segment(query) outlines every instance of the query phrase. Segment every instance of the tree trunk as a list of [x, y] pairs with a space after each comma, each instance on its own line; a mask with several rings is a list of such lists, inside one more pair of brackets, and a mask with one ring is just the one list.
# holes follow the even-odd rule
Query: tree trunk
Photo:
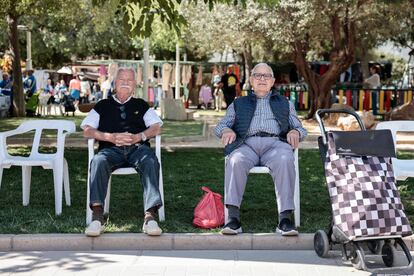
[[313, 118], [314, 115], [318, 108], [330, 108], [331, 103], [330, 94], [331, 89], [342, 72], [346, 71], [349, 66], [354, 62], [355, 54], [355, 24], [346, 16], [342, 22], [336, 13], [331, 16], [332, 43], [333, 47], [329, 55], [330, 64], [329, 68], [323, 76], [319, 75], [312, 71], [306, 59], [308, 48], [306, 41], [295, 41], [292, 46], [294, 50], [293, 55], [295, 64], [300, 73], [304, 78], [308, 85], [310, 90], [311, 105], [308, 113], [305, 119]]
[[361, 66], [364, 80], [369, 77], [369, 65], [368, 54], [368, 50], [367, 48], [362, 42], [360, 47], [361, 51]]
[[13, 72], [13, 115], [19, 117], [25, 117], [25, 102], [24, 98], [22, 77], [20, 59], [20, 54], [18, 38], [18, 31], [17, 27], [18, 23], [18, 16], [17, 16], [8, 13], [7, 18], [8, 27], [7, 31], [10, 44], [10, 48], [13, 58], [13, 66], [12, 64]]
[[253, 68], [253, 59], [251, 45], [250, 43], [246, 42], [244, 45], [243, 49], [243, 53], [245, 65], [245, 77], [246, 83], [249, 83], [249, 88], [250, 86], [249, 80], [250, 76], [250, 73]]

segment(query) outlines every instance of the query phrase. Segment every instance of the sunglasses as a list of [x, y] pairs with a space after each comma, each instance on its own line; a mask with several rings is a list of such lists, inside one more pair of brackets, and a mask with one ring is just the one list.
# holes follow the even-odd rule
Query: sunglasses
[[124, 120], [126, 119], [127, 115], [125, 111], [125, 106], [123, 105], [119, 107], [119, 108], [121, 112], [120, 117]]

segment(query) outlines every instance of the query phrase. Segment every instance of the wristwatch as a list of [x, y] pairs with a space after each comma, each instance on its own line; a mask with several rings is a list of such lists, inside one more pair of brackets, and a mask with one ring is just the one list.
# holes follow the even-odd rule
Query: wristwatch
[[139, 133], [141, 134], [141, 139], [144, 143], [147, 139], [147, 137], [144, 133], [144, 132]]

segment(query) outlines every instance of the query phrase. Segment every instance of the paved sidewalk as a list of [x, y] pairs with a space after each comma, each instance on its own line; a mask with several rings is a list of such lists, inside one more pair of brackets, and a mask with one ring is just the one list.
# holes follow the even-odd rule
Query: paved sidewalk
[[[19, 275], [43, 276], [56, 275], [60, 276], [71, 275], [89, 275], [100, 276], [107, 275], [111, 276], [126, 275], [142, 276], [146, 275], [159, 276], [228, 276], [232, 275], [237, 276], [296, 275], [333, 275], [337, 276], [344, 275], [370, 275], [370, 273], [354, 269], [350, 263], [342, 263], [339, 251], [334, 252], [326, 259], [319, 258], [313, 251], [273, 251], [269, 250], [255, 251], [249, 250], [221, 251], [142, 251], [108, 251], [90, 252], [86, 251], [76, 252], [72, 251], [22, 252], [16, 252], [0, 253], [0, 276]], [[397, 270], [393, 273], [413, 274], [413, 272]]]

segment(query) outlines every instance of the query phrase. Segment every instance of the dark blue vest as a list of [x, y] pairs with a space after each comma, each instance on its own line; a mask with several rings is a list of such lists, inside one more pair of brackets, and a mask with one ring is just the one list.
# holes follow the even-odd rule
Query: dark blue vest
[[[254, 93], [250, 92], [248, 96], [237, 98], [234, 102], [235, 115], [235, 120], [234, 124], [232, 128], [236, 135], [236, 140], [232, 143], [227, 145], [224, 149], [224, 153], [226, 156], [243, 143], [247, 137], [248, 130], [250, 126], [256, 107], [257, 101], [256, 97]], [[286, 142], [286, 134], [290, 131], [289, 120], [289, 104], [286, 98], [277, 94], [276, 92], [270, 92], [272, 93], [270, 97], [269, 102], [271, 109], [280, 127], [279, 139]]]

